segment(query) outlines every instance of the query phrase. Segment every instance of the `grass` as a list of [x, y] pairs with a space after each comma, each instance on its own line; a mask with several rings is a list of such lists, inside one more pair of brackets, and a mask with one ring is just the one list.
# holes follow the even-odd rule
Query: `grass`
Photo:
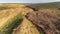
[[[17, 28], [19, 26], [19, 24], [21, 24], [22, 21], [23, 19], [23, 15], [22, 14], [20, 14], [11, 19], [9, 19], [6, 24], [8, 24], [8, 25], [6, 25], [4, 27], [0, 29], [0, 34], [11, 34], [15, 28]], [[22, 10], [21, 12], [24, 11], [28, 12], [29, 10], [28, 8], [23, 5], [20, 5], [20, 4], [2, 4], [2, 5], [0, 5], [0, 19], [5, 17], [5, 14], [7, 15], [6, 17], [9, 15], [10, 11], [13, 13], [15, 11], [16, 8], [23, 8], [18, 10]], [[57, 5], [56, 4], [49, 4], [47, 5], [47, 4], [46, 5], [45, 4], [37, 4], [34, 6], [34, 5], [33, 6], [31, 5], [33, 7], [34, 6], [36, 8], [38, 7], [39, 9], [43, 9], [44, 8], [44, 9], [51, 9], [51, 8], [54, 9], [53, 11], [53, 13], [57, 14], [60, 17], [60, 10], [56, 9], [60, 6]], [[39, 27], [38, 26], [36, 26], [38, 30], [41, 32], [41, 34], [44, 34], [44, 32], [42, 30], [39, 30]], [[47, 12], [46, 14], [49, 13]], [[1, 15], [3, 15], [2, 17]], [[40, 11], [41, 14], [41, 11]], [[3, 12], [6, 12], [6, 13]], [[49, 10], [49, 11], [51, 11]], [[7, 13], [7, 12], [9, 12]], [[44, 14], [44, 15], [46, 15]], [[5, 5], [5, 6], [4, 6]], [[37, 6], [36, 5], [37, 5]], [[55, 6], [54, 6], [55, 5]], [[35, 6], [36, 6], [36, 7]], [[54, 6], [54, 7], [53, 6]], [[57, 6], [58, 6], [58, 7]], [[2, 9], [1, 9], [2, 8]], [[55, 9], [54, 9], [55, 8]], [[45, 10], [44, 10], [45, 11]], [[43, 12], [44, 13], [44, 12]], [[3, 14], [2, 13], [3, 13]], [[4, 14], [4, 15], [3, 14]], [[54, 16], [54, 15], [53, 15]]]
[[[5, 25], [2, 25], [2, 27], [0, 27], [0, 34], [11, 34], [13, 32], [13, 28], [14, 29], [21, 23], [23, 19], [23, 15], [21, 13], [19, 14], [18, 15], [13, 17], [14, 18], [9, 19]], [[2, 9], [4, 10], [0, 9], [0, 23], [3, 18], [7, 18], [7, 17], [15, 12], [18, 7], [17, 6], [13, 6], [6, 4], [8, 5], [3, 6], [5, 5], [1, 5], [0, 8], [4, 8]], [[21, 7], [19, 6], [19, 8], [23, 8]], [[7, 24], [7, 25], [6, 26], [6, 24]]]
[[[4, 26], [0, 31], [0, 34], [2, 33], [3, 34], [11, 34], [12, 33], [14, 28], [15, 28], [22, 22], [23, 18], [21, 17], [24, 17], [20, 14], [21, 15], [16, 16], [13, 18], [7, 21], [6, 25], [7, 23], [7, 25]], [[2, 30], [2, 31], [1, 32], [1, 30]]]
[[39, 34], [41, 33], [37, 30], [36, 26], [31, 23], [28, 19], [24, 18], [22, 24], [21, 22], [21, 26], [20, 24], [19, 26], [15, 32], [12, 34]]

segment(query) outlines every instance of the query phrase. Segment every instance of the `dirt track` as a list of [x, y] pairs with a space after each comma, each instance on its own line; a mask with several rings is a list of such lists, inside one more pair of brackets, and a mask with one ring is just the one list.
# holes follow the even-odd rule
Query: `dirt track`
[[19, 25], [16, 31], [15, 30], [13, 34], [41, 34], [39, 32], [35, 26], [35, 25], [32, 24], [28, 19], [24, 18], [24, 19], [20, 26]]

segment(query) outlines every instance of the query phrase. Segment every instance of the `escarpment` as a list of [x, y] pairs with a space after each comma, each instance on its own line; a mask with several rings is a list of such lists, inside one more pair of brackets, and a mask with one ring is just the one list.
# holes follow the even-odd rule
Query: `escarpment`
[[38, 10], [40, 11], [37, 11], [33, 13], [34, 12], [29, 13], [28, 12], [26, 16], [25, 14], [25, 17], [35, 24], [37, 25], [35, 26], [39, 26], [37, 27], [42, 28], [43, 31], [47, 34], [60, 34], [60, 18], [54, 13], [51, 12], [53, 11], [42, 10]]

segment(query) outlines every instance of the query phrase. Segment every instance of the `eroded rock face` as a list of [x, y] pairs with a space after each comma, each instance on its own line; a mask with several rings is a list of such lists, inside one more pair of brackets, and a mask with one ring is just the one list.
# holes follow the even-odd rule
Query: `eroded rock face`
[[24, 16], [31, 21], [39, 27], [42, 28], [43, 31], [47, 34], [60, 34], [60, 19], [56, 14], [52, 13], [52, 11], [40, 10], [39, 11], [28, 13], [26, 13], [28, 14]]
[[40, 9], [36, 7], [26, 6], [28, 8], [32, 9], [34, 11], [38, 11]]

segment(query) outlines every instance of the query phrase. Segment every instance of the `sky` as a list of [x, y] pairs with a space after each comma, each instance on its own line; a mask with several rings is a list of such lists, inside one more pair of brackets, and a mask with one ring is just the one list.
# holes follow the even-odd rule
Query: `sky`
[[0, 3], [42, 3], [53, 2], [59, 1], [60, 3], [60, 0], [0, 0]]

